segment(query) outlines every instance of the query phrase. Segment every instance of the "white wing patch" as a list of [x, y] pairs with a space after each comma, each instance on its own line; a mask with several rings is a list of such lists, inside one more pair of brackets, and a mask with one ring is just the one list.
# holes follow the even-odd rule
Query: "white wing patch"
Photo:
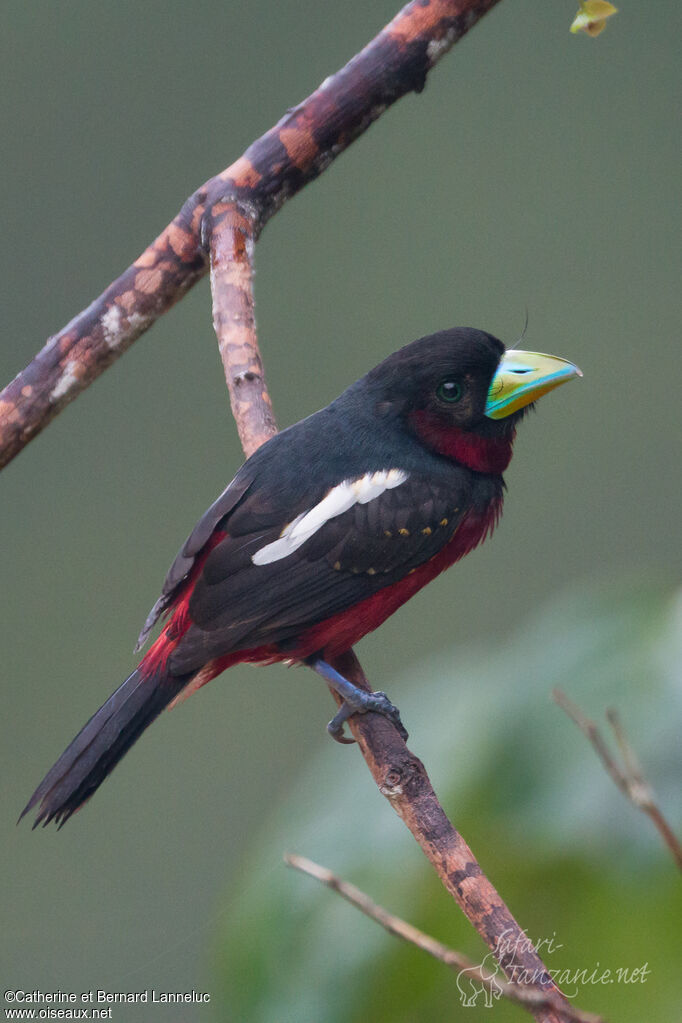
[[397, 487], [408, 479], [408, 473], [396, 468], [367, 474], [356, 479], [346, 480], [334, 487], [316, 506], [300, 515], [285, 527], [279, 538], [263, 547], [252, 555], [252, 562], [256, 565], [265, 565], [289, 556], [301, 546], [329, 520], [344, 513], [356, 504], [365, 504], [380, 496], [387, 490]]

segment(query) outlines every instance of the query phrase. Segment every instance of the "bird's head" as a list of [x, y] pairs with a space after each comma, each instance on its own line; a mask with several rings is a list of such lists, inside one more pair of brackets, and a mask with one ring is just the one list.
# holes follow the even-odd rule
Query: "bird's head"
[[477, 471], [499, 473], [508, 466], [517, 422], [538, 398], [581, 373], [572, 363], [554, 356], [505, 348], [503, 343], [491, 335], [473, 328], [453, 328], [416, 340], [392, 355], [367, 375], [376, 398], [376, 414], [397, 416], [428, 447]]

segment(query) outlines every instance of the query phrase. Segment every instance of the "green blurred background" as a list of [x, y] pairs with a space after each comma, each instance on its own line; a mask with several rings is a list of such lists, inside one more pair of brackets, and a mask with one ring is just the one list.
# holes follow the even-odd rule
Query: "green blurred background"
[[[511, 342], [531, 315], [525, 346], [569, 357], [586, 377], [542, 401], [518, 437], [504, 519], [494, 539], [408, 605], [358, 649], [370, 678], [402, 707], [413, 741], [454, 817], [529, 934], [565, 945], [551, 967], [650, 967], [647, 985], [585, 986], [579, 1004], [625, 1019], [672, 1019], [679, 884], [662, 843], [602, 774], [584, 740], [548, 698], [559, 682], [595, 716], [617, 703], [673, 822], [680, 826], [679, 528], [680, 464], [677, 165], [679, 4], [626, 4], [597, 41], [567, 32], [577, 4], [505, 0], [433, 71], [424, 94], [406, 98], [270, 223], [258, 247], [258, 319], [275, 409], [283, 426], [318, 408], [388, 352], [417, 336], [455, 323], [480, 326]], [[330, 696], [313, 676], [281, 668], [235, 670], [157, 722], [88, 807], [58, 835], [13, 825], [31, 790], [72, 736], [132, 667], [134, 640], [177, 546], [240, 462], [203, 281], [2, 473], [2, 880], [0, 952], [3, 988], [210, 991], [208, 1008], [114, 1008], [113, 1019], [137, 1021], [362, 1020], [522, 1019], [516, 1007], [461, 1009], [453, 974], [392, 940], [332, 895], [281, 865], [285, 848], [317, 858], [479, 961], [485, 953], [376, 792], [357, 753], [326, 740]], [[0, 380], [9, 380], [53, 333], [98, 294], [155, 236], [191, 192], [358, 50], [397, 10], [389, 0], [261, 4], [4, 1], [0, 38], [3, 187], [0, 192], [4, 331]]]

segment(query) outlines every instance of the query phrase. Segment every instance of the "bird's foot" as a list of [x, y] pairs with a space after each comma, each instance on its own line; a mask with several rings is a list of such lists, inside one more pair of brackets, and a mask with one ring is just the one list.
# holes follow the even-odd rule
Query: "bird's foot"
[[368, 693], [363, 690], [357, 689], [359, 699], [354, 696], [350, 700], [346, 696], [338, 712], [327, 726], [327, 731], [335, 741], [345, 744], [353, 744], [355, 740], [345, 736], [343, 727], [346, 720], [355, 714], [363, 714], [369, 712], [380, 713], [389, 719], [395, 726], [404, 740], [408, 739], [408, 733], [402, 723], [399, 710], [390, 701], [385, 693], [380, 691]]
[[383, 692], [367, 692], [348, 680], [323, 660], [311, 658], [307, 663], [342, 697], [343, 701], [339, 710], [327, 726], [328, 733], [337, 741], [346, 744], [352, 744], [355, 740], [345, 737], [343, 725], [353, 714], [372, 712], [380, 713], [389, 719], [395, 726], [404, 740], [408, 739], [408, 733], [402, 724], [399, 711]]

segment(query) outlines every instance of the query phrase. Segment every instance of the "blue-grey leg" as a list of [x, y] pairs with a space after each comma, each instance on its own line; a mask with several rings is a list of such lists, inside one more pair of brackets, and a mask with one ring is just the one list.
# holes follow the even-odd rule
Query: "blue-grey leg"
[[399, 711], [383, 692], [368, 693], [347, 679], [321, 658], [311, 657], [305, 662], [330, 685], [344, 701], [337, 713], [327, 726], [328, 733], [338, 742], [350, 744], [355, 741], [345, 737], [343, 729], [344, 722], [355, 713], [377, 712], [385, 716], [394, 723], [404, 740], [408, 739], [408, 734], [401, 722]]

